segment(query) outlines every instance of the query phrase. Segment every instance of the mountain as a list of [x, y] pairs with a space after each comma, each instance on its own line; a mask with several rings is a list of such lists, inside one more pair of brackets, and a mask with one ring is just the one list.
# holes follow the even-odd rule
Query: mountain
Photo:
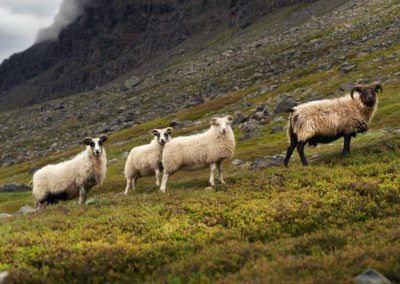
[[272, 0], [267, 1], [229, 0], [176, 1], [156, 0], [126, 0], [120, 1], [94, 0], [87, 4], [83, 14], [61, 31], [57, 39], [36, 44], [27, 50], [15, 55], [4, 61], [0, 67], [0, 112], [34, 104], [94, 89], [122, 75], [135, 70], [140, 66], [146, 65], [145, 71], [155, 70], [185, 50], [191, 50], [206, 40], [230, 28], [243, 29], [261, 17], [281, 7], [301, 2], [311, 2], [312, 0]]

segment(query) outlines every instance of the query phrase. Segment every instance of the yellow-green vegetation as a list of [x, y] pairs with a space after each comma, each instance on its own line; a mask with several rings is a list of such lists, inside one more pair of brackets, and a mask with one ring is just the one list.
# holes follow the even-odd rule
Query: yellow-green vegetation
[[[218, 281], [225, 283], [237, 282], [300, 283], [319, 282], [328, 279], [333, 283], [352, 283], [352, 278], [370, 266], [379, 270], [395, 283], [400, 281], [399, 264], [400, 245], [398, 238], [400, 231], [400, 179], [398, 175], [400, 168], [400, 136], [374, 131], [355, 140], [352, 154], [342, 161], [338, 158], [341, 146], [341, 141], [308, 152], [309, 156], [319, 154], [310, 167], [301, 167], [297, 156], [288, 168], [276, 167], [253, 173], [226, 164], [228, 186], [218, 185], [215, 190], [206, 191], [208, 172], [176, 174], [173, 178], [166, 194], [159, 193], [152, 178], [140, 180], [137, 192], [126, 197], [116, 197], [115, 194], [123, 191], [125, 179], [118, 174], [123, 163], [111, 164], [108, 178], [102, 188], [93, 191], [94, 202], [84, 207], [78, 206], [75, 201], [64, 202], [33, 214], [0, 220], [0, 270], [8, 269], [20, 283], [100, 283], [109, 282], [206, 283]], [[0, 195], [0, 212], [29, 202], [29, 193]]]

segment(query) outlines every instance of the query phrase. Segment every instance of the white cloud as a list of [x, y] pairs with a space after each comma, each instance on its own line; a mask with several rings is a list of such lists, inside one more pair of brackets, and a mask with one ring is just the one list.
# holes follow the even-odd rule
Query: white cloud
[[27, 48], [34, 43], [38, 30], [44, 27], [51, 25], [53, 18], [56, 13], [62, 0], [0, 0], [0, 62], [9, 56], [13, 53], [21, 51]]

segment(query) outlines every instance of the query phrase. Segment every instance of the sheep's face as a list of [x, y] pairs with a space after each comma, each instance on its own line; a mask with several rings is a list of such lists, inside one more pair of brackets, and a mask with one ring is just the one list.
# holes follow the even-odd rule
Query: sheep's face
[[358, 92], [360, 94], [360, 98], [363, 104], [367, 106], [371, 107], [375, 105], [377, 100], [377, 94], [380, 90], [382, 93], [382, 86], [378, 83], [374, 83], [370, 85], [356, 85], [351, 91], [351, 96], [354, 100], [353, 96], [354, 92]]
[[103, 151], [103, 143], [107, 140], [107, 136], [105, 135], [100, 135], [100, 137], [99, 138], [95, 138], [89, 137], [84, 138], [83, 143], [84, 144], [91, 147], [92, 154], [95, 156], [100, 156]]
[[225, 135], [226, 131], [232, 127], [230, 126], [233, 120], [232, 116], [225, 116], [227, 117], [219, 118], [212, 118], [210, 122], [211, 125], [218, 128], [220, 133]]
[[163, 146], [170, 140], [170, 135], [172, 132], [172, 128], [170, 127], [163, 129], [154, 129], [150, 132], [157, 138], [158, 143]]

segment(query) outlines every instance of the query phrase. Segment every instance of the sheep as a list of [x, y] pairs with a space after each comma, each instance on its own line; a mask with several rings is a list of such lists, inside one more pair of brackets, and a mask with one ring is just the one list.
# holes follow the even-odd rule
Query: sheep
[[201, 134], [183, 137], [179, 137], [175, 138], [164, 147], [164, 151], [162, 157], [162, 164], [164, 168], [162, 182], [160, 191], [164, 193], [169, 176], [181, 169], [188, 170], [196, 170], [210, 166], [211, 172], [209, 183], [213, 186], [215, 185], [214, 176], [217, 165], [219, 172], [219, 181], [223, 184], [225, 184], [222, 174], [222, 161], [232, 157], [235, 149], [235, 140], [231, 125], [233, 119], [231, 115], [221, 118], [212, 118], [210, 122], [211, 126], [207, 131]]
[[79, 195], [79, 204], [84, 204], [92, 187], [96, 185], [101, 185], [106, 175], [107, 165], [106, 153], [103, 147], [103, 143], [107, 140], [107, 135], [101, 135], [97, 138], [85, 137], [81, 144], [86, 145], [86, 149], [71, 159], [54, 165], [48, 165], [37, 171], [33, 177], [33, 196], [35, 203], [35, 209], [38, 210], [44, 209], [47, 205], [56, 203], [60, 200], [67, 200], [75, 198]]
[[163, 151], [165, 144], [171, 140], [170, 135], [172, 131], [171, 127], [163, 129], [152, 129], [151, 134], [155, 136], [150, 144], [140, 146], [133, 148], [130, 152], [125, 165], [125, 171], [124, 171], [127, 182], [125, 191], [125, 195], [127, 195], [131, 185], [134, 192], [136, 185], [137, 178], [151, 175], [155, 173], [156, 177], [156, 185], [159, 186], [160, 184], [160, 180], [161, 160]]
[[303, 165], [307, 167], [308, 163], [304, 154], [304, 148], [307, 143], [312, 146], [316, 146], [319, 143], [329, 143], [338, 139], [344, 136], [344, 146], [342, 154], [343, 159], [350, 150], [350, 141], [352, 137], [356, 137], [356, 133], [364, 133], [369, 129], [369, 125], [376, 109], [378, 100], [376, 92], [383, 91], [381, 83], [375, 82], [369, 85], [362, 85], [358, 84], [353, 87], [349, 95], [346, 95], [340, 98], [315, 101], [302, 104], [295, 107], [291, 110], [288, 126], [288, 136], [290, 144], [283, 164], [287, 167], [292, 153], [296, 147]]

